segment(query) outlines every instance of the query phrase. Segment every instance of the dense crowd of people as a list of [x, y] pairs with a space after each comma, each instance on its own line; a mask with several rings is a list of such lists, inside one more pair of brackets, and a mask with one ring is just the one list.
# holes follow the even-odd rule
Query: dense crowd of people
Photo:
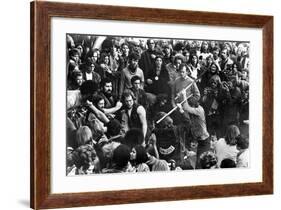
[[74, 34], [67, 34], [66, 38], [67, 70], [67, 116], [66, 125], [67, 129], [66, 170], [67, 175], [75, 175], [101, 173], [140, 172], [183, 170], [221, 168], [249, 167], [249, 131], [248, 127], [249, 117], [249, 43], [232, 41], [189, 40], [125, 37], [97, 36]]

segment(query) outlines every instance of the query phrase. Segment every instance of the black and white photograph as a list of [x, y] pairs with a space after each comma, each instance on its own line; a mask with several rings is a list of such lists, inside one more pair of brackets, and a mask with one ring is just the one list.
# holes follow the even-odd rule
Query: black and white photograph
[[138, 37], [69, 33], [66, 37], [66, 164], [66, 176], [95, 174], [155, 172], [160, 171], [164, 172], [208, 169], [219, 170], [227, 168], [249, 168], [251, 163], [249, 153], [249, 97], [250, 45], [249, 41], [193, 39], [181, 39], [170, 37]]

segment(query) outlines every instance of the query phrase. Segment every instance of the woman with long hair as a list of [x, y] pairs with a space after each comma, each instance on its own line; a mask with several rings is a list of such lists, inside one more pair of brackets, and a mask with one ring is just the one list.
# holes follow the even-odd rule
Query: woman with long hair
[[148, 160], [148, 156], [145, 148], [141, 145], [136, 145], [138, 146], [133, 147], [130, 154], [130, 159], [133, 164], [133, 165], [135, 168], [136, 172], [149, 172], [150, 170], [147, 164], [146, 163]]
[[236, 159], [239, 152], [237, 149], [236, 145], [237, 141], [237, 137], [240, 135], [240, 131], [238, 127], [235, 125], [229, 125], [226, 130], [226, 132], [225, 137], [220, 139], [214, 144], [214, 148], [216, 155], [218, 159], [217, 166], [220, 167], [222, 160], [226, 159], [226, 158], [234, 160], [236, 164]]

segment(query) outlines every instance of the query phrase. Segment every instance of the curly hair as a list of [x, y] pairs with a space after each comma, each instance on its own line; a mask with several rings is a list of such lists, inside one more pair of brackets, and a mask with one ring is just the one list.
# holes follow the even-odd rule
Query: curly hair
[[89, 145], [83, 145], [79, 147], [71, 154], [70, 162], [76, 166], [77, 168], [81, 168], [81, 166], [84, 171], [87, 170], [90, 166], [90, 165], [97, 157], [96, 151], [94, 150], [93, 146]]
[[212, 152], [211, 151], [207, 151], [203, 153], [200, 156], [200, 164], [203, 170], [204, 169], [208, 169], [217, 164], [217, 159], [216, 155]]

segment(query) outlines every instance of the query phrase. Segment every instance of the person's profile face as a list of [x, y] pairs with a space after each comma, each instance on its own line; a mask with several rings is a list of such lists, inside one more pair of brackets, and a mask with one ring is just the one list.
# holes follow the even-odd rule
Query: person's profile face
[[107, 158], [111, 158], [113, 154], [113, 150], [112, 149], [111, 144], [105, 144], [102, 148], [103, 155]]
[[110, 81], [109, 83], [105, 83], [104, 88], [104, 92], [108, 94], [111, 94], [112, 92], [112, 84]]
[[140, 45], [140, 47], [145, 48], [146, 47], [146, 43], [144, 39], [140, 39], [139, 41]]
[[128, 109], [131, 109], [133, 106], [134, 102], [132, 96], [131, 95], [125, 98], [125, 104]]
[[197, 56], [193, 55], [192, 58], [191, 63], [192, 61], [193, 66], [194, 65], [196, 64], [198, 59], [197, 60]]
[[222, 59], [226, 59], [227, 57], [227, 50], [225, 49], [221, 51], [221, 55]]
[[136, 158], [137, 153], [136, 152], [135, 148], [133, 148], [130, 154], [130, 160], [135, 160]]
[[166, 56], [170, 56], [171, 51], [170, 48], [166, 47], [165, 49], [164, 47], [164, 53]]
[[83, 48], [80, 44], [78, 47], [77, 45], [77, 49], [79, 52], [80, 57], [81, 56], [83, 52]]
[[79, 60], [79, 54], [73, 54], [75, 55], [71, 56], [71, 59], [75, 61], [76, 62], [80, 61]]
[[202, 41], [202, 48], [203, 50], [207, 50], [208, 48], [208, 43], [204, 41], [203, 43]]
[[102, 110], [103, 108], [104, 110], [105, 104], [104, 99], [101, 99], [97, 104], [98, 108]]
[[141, 81], [140, 80], [136, 80], [136, 82], [135, 80], [133, 84], [132, 84], [134, 88], [134, 89], [139, 90], [141, 87]]

